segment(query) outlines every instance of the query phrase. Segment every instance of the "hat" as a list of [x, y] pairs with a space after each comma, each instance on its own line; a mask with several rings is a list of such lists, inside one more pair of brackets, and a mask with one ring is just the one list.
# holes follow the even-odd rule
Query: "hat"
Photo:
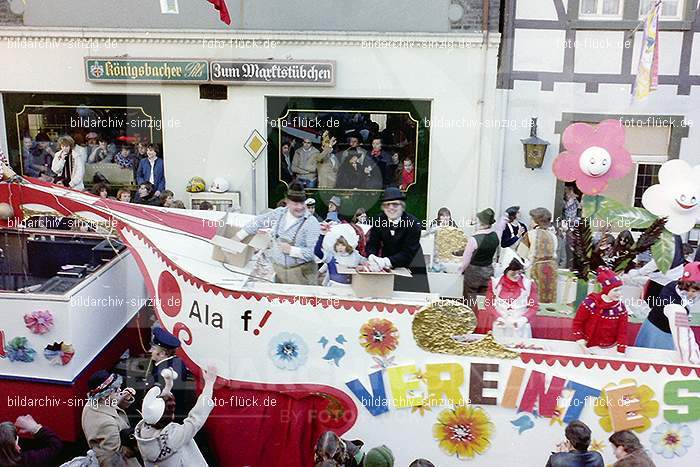
[[298, 182], [292, 182], [289, 186], [286, 198], [291, 201], [298, 202], [304, 202], [307, 198], [304, 188], [302, 184]]
[[385, 202], [399, 200], [405, 200], [406, 198], [399, 188], [395, 187], [389, 187], [384, 190], [382, 202]]
[[221, 177], [216, 177], [213, 181], [210, 187], [210, 191], [217, 193], [224, 193], [228, 191], [230, 187], [229, 182], [225, 178]]
[[515, 217], [520, 210], [520, 206], [511, 206], [505, 211], [508, 216], [511, 217]]
[[502, 252], [500, 260], [500, 264], [503, 269], [503, 274], [510, 270], [521, 270], [525, 268], [526, 264], [525, 260], [521, 257], [511, 248], [507, 248], [502, 250]]
[[394, 467], [394, 457], [391, 451], [388, 447], [384, 446], [376, 447], [368, 451], [364, 458], [363, 465], [365, 467]]
[[686, 282], [700, 282], [700, 262], [696, 261], [697, 262], [692, 262], [685, 265], [682, 276], [681, 276], [680, 280]]
[[602, 293], [605, 294], [609, 293], [610, 291], [623, 285], [622, 280], [609, 268], [603, 267], [599, 267], [597, 271], [597, 281], [601, 284], [602, 288]]
[[154, 328], [153, 333], [152, 344], [157, 345], [166, 349], [178, 349], [181, 345], [180, 340], [175, 336], [162, 328]]
[[88, 381], [88, 398], [93, 399], [99, 399], [106, 396], [120, 388], [122, 383], [122, 379], [121, 376], [111, 373], [105, 370], [99, 370], [91, 375]]
[[342, 206], [341, 205], [341, 199], [337, 196], [333, 196], [329, 201], [329, 203], [332, 203], [338, 207]]
[[314, 205], [316, 204], [316, 200], [313, 198], [307, 198], [305, 202], [306, 205], [309, 206]]
[[476, 216], [479, 221], [484, 225], [492, 225], [495, 221], [495, 215], [494, 211], [490, 208], [486, 208], [480, 212], [478, 212]]

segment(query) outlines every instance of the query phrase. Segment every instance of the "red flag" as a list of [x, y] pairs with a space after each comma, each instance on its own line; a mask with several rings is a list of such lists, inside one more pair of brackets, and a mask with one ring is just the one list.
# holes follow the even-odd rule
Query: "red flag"
[[229, 26], [231, 21], [225, 0], [207, 0], [208, 2], [213, 4], [216, 10], [219, 10], [220, 14], [220, 19]]

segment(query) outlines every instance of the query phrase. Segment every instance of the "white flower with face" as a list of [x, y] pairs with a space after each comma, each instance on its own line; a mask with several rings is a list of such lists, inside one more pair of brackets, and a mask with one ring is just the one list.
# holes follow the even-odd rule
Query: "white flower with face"
[[594, 177], [598, 177], [607, 173], [610, 169], [612, 165], [612, 159], [608, 151], [603, 148], [596, 146], [591, 146], [582, 152], [579, 159], [579, 167], [584, 174]]
[[643, 193], [642, 204], [649, 212], [660, 217], [668, 217], [666, 228], [674, 234], [682, 234], [690, 231], [700, 219], [700, 166], [691, 167], [686, 161], [675, 159], [663, 164], [659, 171], [659, 183], [650, 187]]

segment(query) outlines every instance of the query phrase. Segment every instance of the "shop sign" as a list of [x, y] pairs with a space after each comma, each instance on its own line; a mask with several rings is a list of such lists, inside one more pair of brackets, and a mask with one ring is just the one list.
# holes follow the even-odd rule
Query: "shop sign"
[[168, 59], [129, 59], [107, 58], [85, 58], [85, 69], [87, 81], [116, 83], [133, 82], [158, 83], [204, 83], [209, 81], [209, 64], [207, 60]]
[[263, 85], [290, 85], [313, 86], [335, 86], [335, 61], [301, 61], [279, 60], [228, 60], [224, 61], [211, 61], [211, 81], [215, 83], [235, 84], [240, 85], [248, 84]]

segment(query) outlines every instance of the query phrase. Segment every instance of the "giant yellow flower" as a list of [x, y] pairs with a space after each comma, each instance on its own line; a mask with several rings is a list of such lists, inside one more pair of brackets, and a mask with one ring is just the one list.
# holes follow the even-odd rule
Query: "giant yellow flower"
[[445, 409], [438, 415], [437, 422], [433, 426], [433, 436], [439, 443], [440, 448], [450, 455], [455, 455], [459, 458], [472, 458], [477, 454], [483, 454], [490, 445], [490, 438], [494, 429], [494, 425], [485, 411], [481, 408], [470, 406], [458, 406], [453, 409]]
[[643, 420], [643, 424], [632, 429], [640, 433], [647, 430], [651, 425], [651, 420], [659, 415], [659, 403], [653, 399], [655, 393], [649, 386], [645, 385], [638, 386], [635, 379], [623, 379], [618, 384], [610, 383], [603, 388], [599, 397], [594, 404], [594, 412], [600, 417], [599, 424], [606, 432], [613, 432], [612, 423], [609, 411], [606, 390], [614, 387], [626, 385], [632, 385], [637, 386], [636, 395], [642, 407], [640, 414]]

